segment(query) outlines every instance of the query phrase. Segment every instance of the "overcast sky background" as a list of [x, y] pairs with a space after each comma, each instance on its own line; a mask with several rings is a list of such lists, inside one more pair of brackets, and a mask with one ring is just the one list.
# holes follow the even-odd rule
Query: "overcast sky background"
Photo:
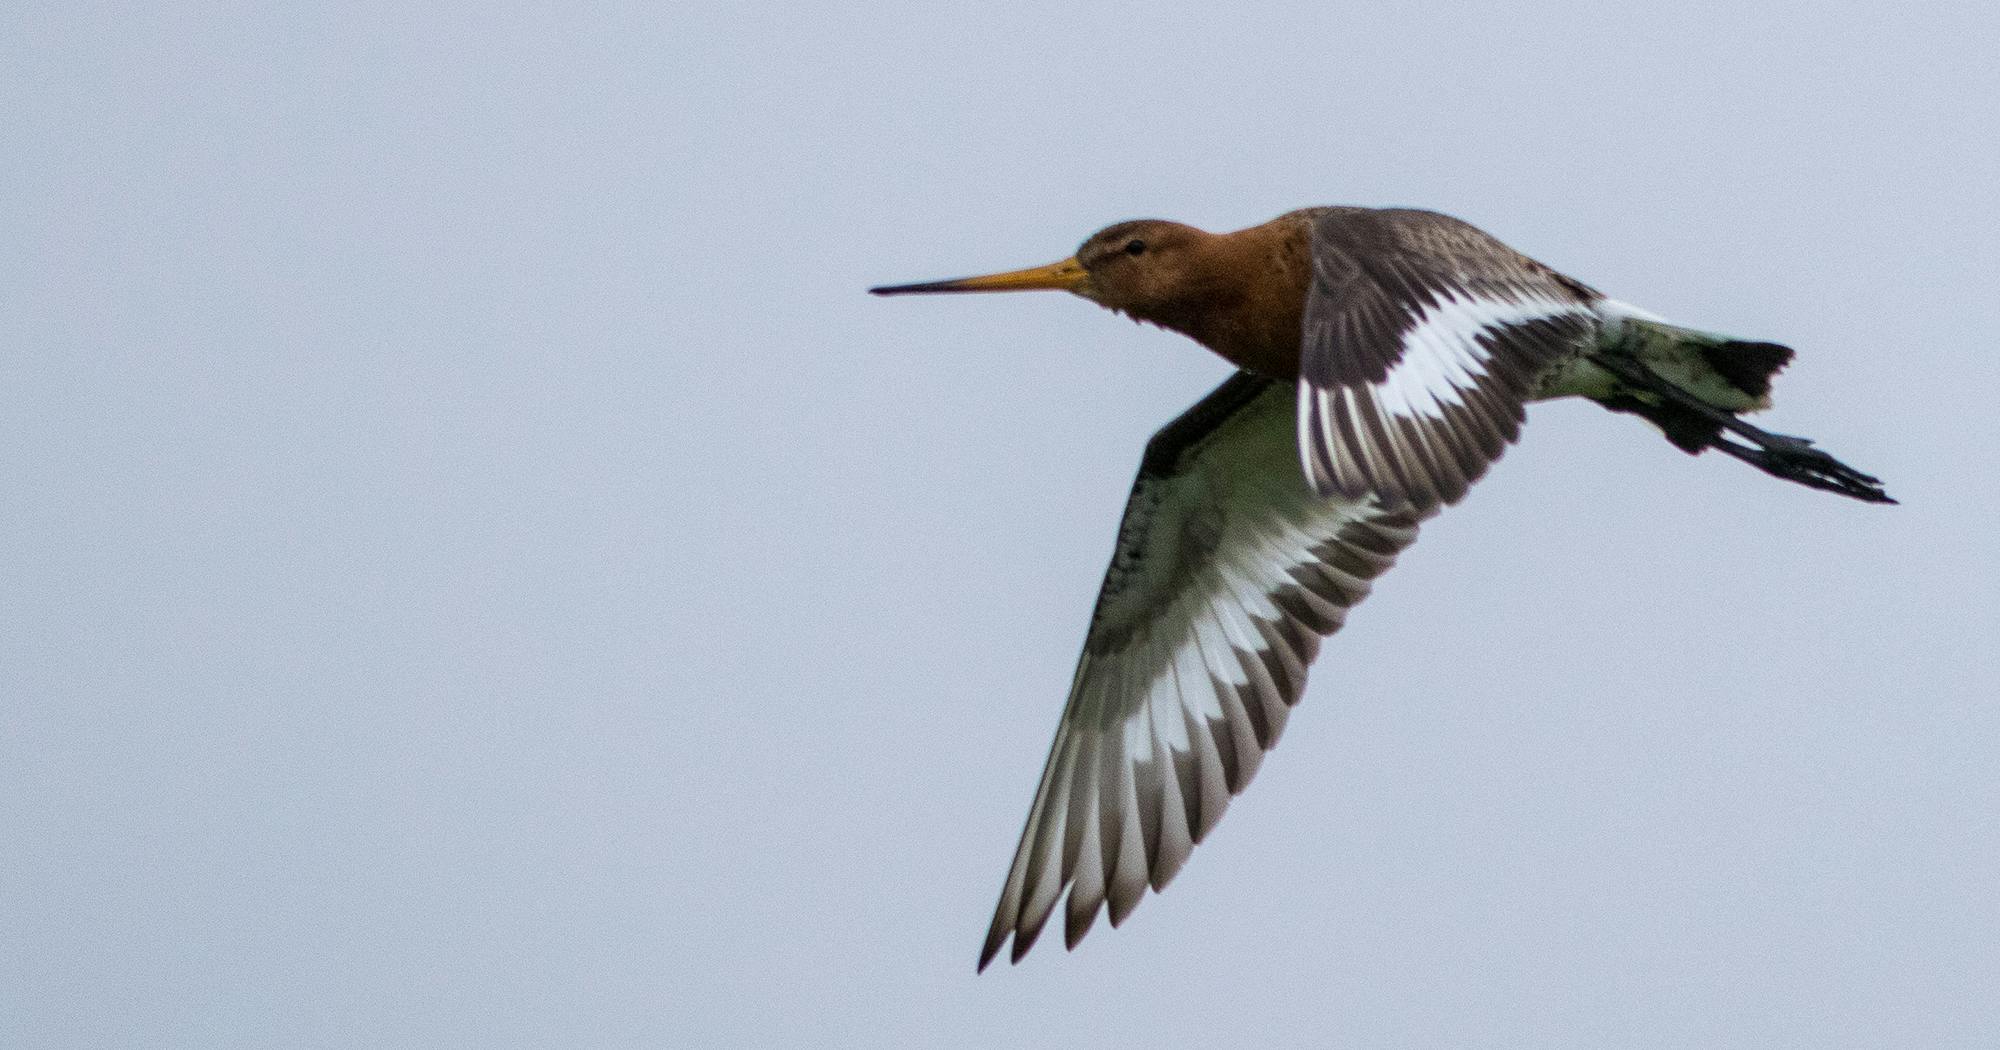
[[[1149, 5], [1023, 2], [969, 5], [27, 4], [0, 32], [0, 957], [0, 1046], [37, 1047], [1255, 1046], [2000, 1046], [2000, 439], [1994, 428], [2000, 307], [2000, 8], [1985, 0], [1925, 4]], [[1194, 344], [1061, 296], [878, 301], [865, 286], [1050, 262], [1109, 221], [1154, 214], [1227, 230], [1313, 203], [1415, 204], [1453, 212], [1610, 293], [1688, 323], [1798, 347], [1770, 420], [1885, 478], [1903, 507], [1874, 508], [1675, 451], [1640, 423], [1583, 405], [1538, 405], [1520, 447], [1426, 534], [1326, 650], [1281, 748], [1169, 890], [1070, 954], [1046, 940], [1020, 968], [972, 966], [1054, 725], [1142, 442], [1228, 371]]]

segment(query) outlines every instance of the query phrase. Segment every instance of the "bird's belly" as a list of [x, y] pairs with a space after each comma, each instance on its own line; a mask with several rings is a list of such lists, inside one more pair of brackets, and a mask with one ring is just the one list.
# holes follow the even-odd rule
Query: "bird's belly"
[[1601, 399], [1612, 396], [1620, 390], [1620, 384], [1612, 374], [1594, 363], [1581, 352], [1554, 362], [1543, 374], [1532, 400], [1545, 400], [1573, 396]]

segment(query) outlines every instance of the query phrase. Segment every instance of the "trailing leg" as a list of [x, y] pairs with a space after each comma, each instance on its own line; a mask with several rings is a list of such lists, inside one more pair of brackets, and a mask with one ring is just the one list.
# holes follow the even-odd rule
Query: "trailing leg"
[[1733, 411], [1713, 405], [1634, 358], [1610, 349], [1591, 355], [1591, 361], [1615, 377], [1625, 389], [1613, 397], [1600, 399], [1608, 408], [1636, 413], [1659, 424], [1676, 445], [1693, 454], [1711, 447], [1782, 479], [1871, 502], [1894, 503], [1877, 478], [1855, 470], [1813, 446], [1809, 439], [1767, 432], [1742, 420]]

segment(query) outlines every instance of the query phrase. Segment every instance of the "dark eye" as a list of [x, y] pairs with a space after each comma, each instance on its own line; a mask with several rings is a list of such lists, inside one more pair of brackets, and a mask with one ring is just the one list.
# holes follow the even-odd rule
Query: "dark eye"
[[1126, 254], [1134, 256], [1141, 255], [1146, 251], [1147, 247], [1146, 243], [1142, 240], [1138, 239], [1132, 239], [1125, 244], [1123, 249]]

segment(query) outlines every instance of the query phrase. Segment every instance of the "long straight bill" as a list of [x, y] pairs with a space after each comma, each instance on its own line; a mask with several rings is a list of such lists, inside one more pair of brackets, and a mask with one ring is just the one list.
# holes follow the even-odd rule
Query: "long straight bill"
[[965, 292], [997, 292], [1039, 290], [1076, 291], [1088, 278], [1087, 271], [1072, 257], [1049, 265], [988, 275], [940, 281], [876, 287], [869, 289], [871, 294], [882, 295]]

